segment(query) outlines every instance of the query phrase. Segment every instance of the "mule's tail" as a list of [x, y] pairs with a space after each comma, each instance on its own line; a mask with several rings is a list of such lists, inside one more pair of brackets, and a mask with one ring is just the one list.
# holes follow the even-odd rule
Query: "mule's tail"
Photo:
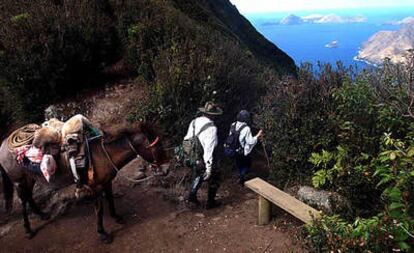
[[5, 202], [5, 206], [6, 212], [10, 212], [12, 209], [13, 205], [13, 201], [14, 189], [13, 184], [10, 178], [7, 174], [4, 168], [0, 165], [0, 172], [2, 176], [3, 186], [3, 191]]

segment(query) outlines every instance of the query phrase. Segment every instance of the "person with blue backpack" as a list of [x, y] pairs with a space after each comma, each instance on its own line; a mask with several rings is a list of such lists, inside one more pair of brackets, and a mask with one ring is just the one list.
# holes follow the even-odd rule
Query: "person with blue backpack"
[[244, 185], [246, 175], [250, 169], [251, 165], [251, 159], [250, 154], [254, 147], [258, 142], [258, 140], [264, 136], [263, 130], [259, 130], [259, 131], [254, 137], [253, 135], [250, 126], [249, 126], [251, 119], [250, 113], [246, 110], [241, 110], [237, 116], [237, 121], [231, 125], [229, 134], [224, 144], [224, 154], [228, 157], [235, 159], [235, 163], [237, 168], [239, 172], [239, 184]]

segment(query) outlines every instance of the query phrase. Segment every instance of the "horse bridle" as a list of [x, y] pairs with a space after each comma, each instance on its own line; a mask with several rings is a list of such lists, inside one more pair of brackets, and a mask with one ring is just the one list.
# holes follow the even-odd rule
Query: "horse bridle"
[[[156, 145], [157, 145], [160, 140], [161, 139], [157, 136], [155, 140], [146, 146], [145, 148], [150, 150], [151, 154], [153, 158], [153, 163], [149, 162], [151, 165], [156, 166], [157, 161], [153, 150], [152, 148]], [[119, 172], [119, 170], [115, 163], [113, 161], [106, 149], [104, 141], [104, 138], [102, 138], [101, 141], [101, 146], [103, 150], [105, 155], [117, 173]], [[139, 156], [138, 152], [132, 144], [130, 140], [126, 135], [125, 137], [130, 148], [136, 156]]]

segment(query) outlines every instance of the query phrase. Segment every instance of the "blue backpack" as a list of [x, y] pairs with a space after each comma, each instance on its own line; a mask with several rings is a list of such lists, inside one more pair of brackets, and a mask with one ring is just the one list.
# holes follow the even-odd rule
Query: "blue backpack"
[[247, 124], [243, 125], [237, 130], [236, 129], [236, 125], [234, 122], [231, 127], [230, 132], [225, 141], [224, 146], [224, 155], [230, 158], [234, 158], [237, 154], [243, 154], [243, 149], [240, 144], [239, 137], [242, 130], [246, 127], [247, 127]]

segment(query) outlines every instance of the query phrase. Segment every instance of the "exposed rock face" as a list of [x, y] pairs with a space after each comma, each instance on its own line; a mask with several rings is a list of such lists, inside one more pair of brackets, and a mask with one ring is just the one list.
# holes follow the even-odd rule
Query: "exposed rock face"
[[407, 50], [414, 48], [414, 20], [411, 22], [405, 22], [402, 26], [399, 31], [381, 31], [372, 36], [368, 41], [364, 43], [361, 49], [356, 58], [374, 64], [381, 64], [385, 58], [389, 58], [392, 63], [402, 63], [406, 62], [407, 58], [405, 57], [407, 54]]
[[306, 186], [303, 186], [299, 188], [297, 195], [300, 200], [309, 205], [328, 214], [332, 214], [342, 212], [347, 209], [347, 202], [345, 198], [337, 193], [324, 191], [322, 190], [318, 190], [314, 188]]

